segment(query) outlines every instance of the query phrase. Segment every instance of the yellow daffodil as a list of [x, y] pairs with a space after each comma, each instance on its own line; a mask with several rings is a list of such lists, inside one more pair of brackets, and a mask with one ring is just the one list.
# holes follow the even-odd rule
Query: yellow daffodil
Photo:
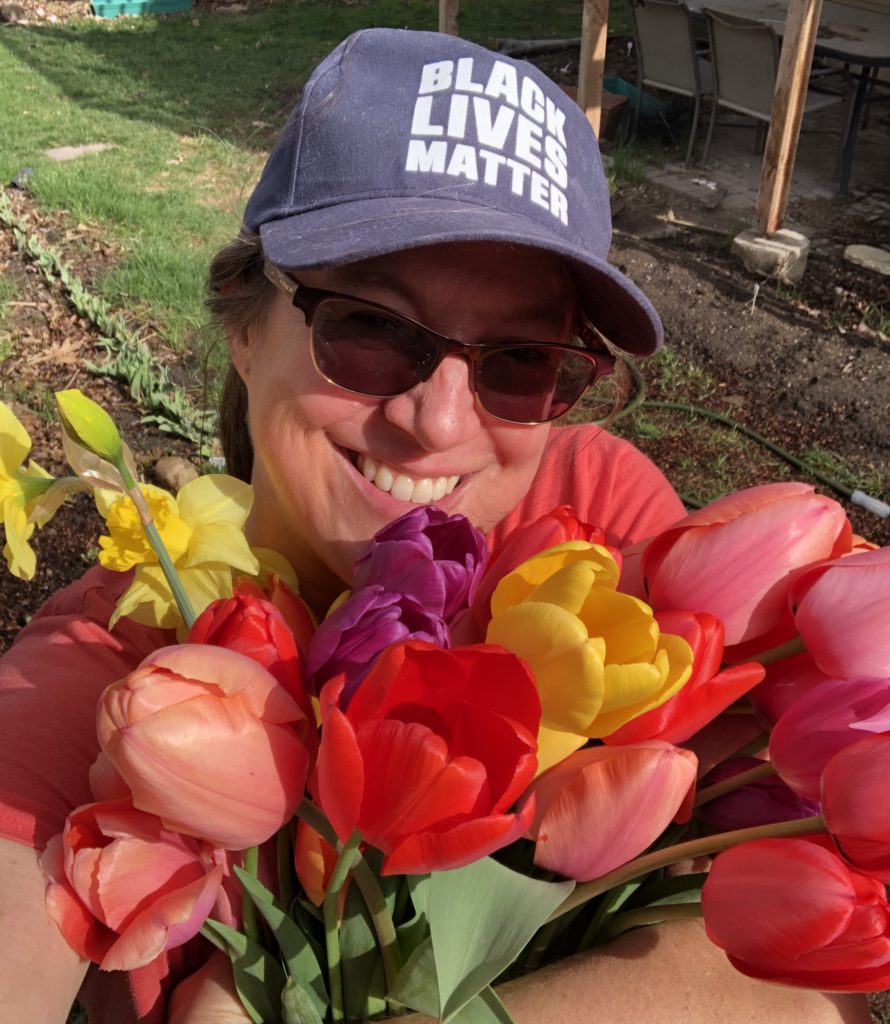
[[[157, 487], [142, 485], [140, 489], [147, 502], [155, 526], [173, 562], [195, 614], [199, 614], [211, 601], [232, 595], [232, 568], [254, 575], [259, 567], [243, 533], [243, 527], [251, 507], [253, 495], [249, 485], [225, 474], [198, 477], [184, 486], [176, 497]], [[110, 626], [123, 614], [142, 624], [171, 628], [180, 624], [180, 616], [162, 568], [145, 535], [138, 511], [129, 497], [102, 490], [96, 492], [97, 505], [107, 524], [110, 535], [99, 537], [101, 565], [116, 571], [136, 570], [132, 584], [118, 602]]]
[[605, 737], [626, 722], [664, 702], [682, 687], [691, 675], [692, 651], [683, 638], [661, 632], [650, 608], [641, 601], [616, 590], [620, 569], [606, 548], [578, 541], [551, 548], [527, 561], [501, 580], [492, 597], [492, 616], [486, 640], [504, 646], [528, 662], [536, 678], [543, 710], [538, 757], [541, 772], [560, 761], [591, 738]]
[[22, 467], [31, 447], [31, 438], [8, 406], [0, 401], [0, 519], [5, 527], [6, 541], [3, 551], [9, 570], [15, 575], [25, 580], [32, 579], [36, 570], [36, 555], [29, 543], [35, 524], [29, 520], [32, 507], [52, 484], [53, 478], [32, 461]]

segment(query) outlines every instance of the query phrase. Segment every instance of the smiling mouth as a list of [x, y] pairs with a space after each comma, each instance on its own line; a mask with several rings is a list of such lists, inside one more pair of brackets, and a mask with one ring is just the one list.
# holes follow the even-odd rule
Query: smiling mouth
[[376, 461], [365, 455], [355, 454], [353, 458], [354, 465], [367, 481], [398, 500], [411, 503], [424, 504], [438, 501], [452, 492], [460, 480], [459, 476], [413, 478], [381, 462]]

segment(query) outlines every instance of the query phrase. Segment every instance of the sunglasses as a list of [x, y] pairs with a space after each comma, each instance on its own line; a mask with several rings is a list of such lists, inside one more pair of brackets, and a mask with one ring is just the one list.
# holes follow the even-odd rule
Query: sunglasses
[[[609, 353], [566, 344], [511, 339], [487, 343], [466, 343], [441, 335], [408, 317], [383, 305], [330, 291], [305, 287], [268, 262], [264, 264], [265, 277], [290, 297], [294, 306], [303, 312], [309, 332], [310, 349], [315, 368], [330, 384], [359, 395], [386, 398], [403, 394], [430, 379], [446, 355], [456, 354], [470, 362], [470, 386], [482, 408], [494, 418], [517, 424], [534, 424], [552, 421], [570, 410], [597, 379], [613, 371], [614, 359]], [[579, 341], [593, 340], [593, 329], [585, 326], [579, 329]]]

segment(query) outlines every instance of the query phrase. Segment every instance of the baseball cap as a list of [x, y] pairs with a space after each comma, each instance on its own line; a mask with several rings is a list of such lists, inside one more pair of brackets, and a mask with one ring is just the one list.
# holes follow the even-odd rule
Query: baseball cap
[[259, 233], [266, 257], [281, 268], [294, 271], [342, 265], [406, 249], [457, 241], [490, 241], [535, 247], [564, 256], [574, 272], [583, 309], [593, 326], [614, 345], [638, 356], [654, 352], [663, 340], [660, 319], [649, 301], [630, 280], [606, 260], [612, 237], [609, 196], [596, 137], [583, 112], [558, 85], [529, 63], [508, 58], [459, 37], [432, 32], [374, 28], [353, 33], [316, 67], [270, 156], [245, 210], [245, 227]]

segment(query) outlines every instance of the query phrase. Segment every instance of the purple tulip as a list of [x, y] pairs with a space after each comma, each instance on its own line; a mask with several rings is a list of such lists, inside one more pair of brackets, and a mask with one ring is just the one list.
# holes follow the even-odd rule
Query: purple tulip
[[364, 554], [354, 564], [353, 584], [356, 590], [371, 585], [384, 585], [386, 589], [412, 596], [432, 614], [439, 615], [450, 625], [465, 611], [474, 596], [487, 556], [484, 537], [464, 516], [447, 514], [436, 507], [418, 506], [379, 531]]
[[[808, 817], [819, 813], [819, 805], [798, 795], [777, 776], [773, 775], [763, 778], [701, 805], [697, 812], [698, 817], [707, 825], [718, 832]], [[701, 780], [700, 789], [764, 763], [754, 757], [738, 757], [720, 763]]]
[[411, 596], [390, 591], [379, 585], [370, 585], [357, 590], [323, 620], [312, 637], [307, 652], [306, 669], [310, 687], [317, 693], [325, 682], [336, 675], [345, 672], [347, 679], [343, 695], [346, 703], [379, 654], [392, 643], [408, 639], [421, 639], [445, 648], [451, 644], [449, 630], [440, 616], [431, 613]]

